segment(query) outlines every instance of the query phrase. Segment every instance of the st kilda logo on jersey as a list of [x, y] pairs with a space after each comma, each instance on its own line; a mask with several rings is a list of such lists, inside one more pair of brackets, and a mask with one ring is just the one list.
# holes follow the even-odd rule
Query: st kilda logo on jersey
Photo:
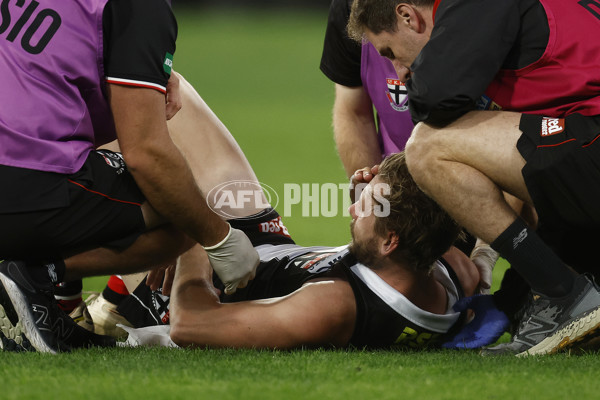
[[408, 93], [405, 84], [398, 79], [386, 78], [388, 90], [386, 94], [392, 108], [398, 111], [405, 111], [408, 109], [407, 98]]

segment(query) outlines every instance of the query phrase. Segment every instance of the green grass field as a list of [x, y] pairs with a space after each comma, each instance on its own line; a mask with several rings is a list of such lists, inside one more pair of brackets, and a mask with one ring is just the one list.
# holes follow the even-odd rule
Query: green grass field
[[[519, 359], [508, 357], [489, 359], [470, 352], [435, 351], [422, 353], [342, 351], [259, 351], [139, 349], [83, 350], [55, 356], [32, 353], [20, 354], [4, 353], [0, 354], [0, 399], [193, 399], [542, 399], [600, 399], [600, 358], [595, 354], [576, 356], [567, 354]], [[174, 67], [190, 81], [236, 137], [255, 169], [260, 181], [274, 188], [283, 197], [285, 183], [345, 183], [346, 179], [335, 152], [330, 125], [334, 86], [318, 70], [327, 12], [255, 12], [240, 10], [230, 13], [175, 9], [181, 25]], [[340, 245], [349, 241], [348, 217], [302, 217], [300, 205], [291, 208], [291, 215], [285, 218], [286, 224], [298, 243], [305, 245], [323, 244]], [[85, 290], [102, 290], [105, 277], [85, 280]], [[498, 282], [502, 271], [500, 267], [495, 276]]]

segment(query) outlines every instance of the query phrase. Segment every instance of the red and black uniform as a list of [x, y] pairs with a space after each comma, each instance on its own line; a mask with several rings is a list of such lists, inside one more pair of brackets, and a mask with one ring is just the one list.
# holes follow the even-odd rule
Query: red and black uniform
[[409, 94], [409, 108], [414, 122], [425, 121], [434, 125], [443, 125], [476, 108], [482, 96], [500, 70], [518, 70], [535, 62], [544, 54], [550, 33], [547, 19], [542, 5], [539, 0], [508, 0], [504, 1], [484, 0], [442, 0], [436, 2], [434, 14], [434, 25], [430, 39], [411, 66], [412, 75], [406, 84]]
[[600, 144], [597, 138], [600, 132], [600, 41], [596, 39], [600, 31], [600, 3], [596, 0], [569, 1], [561, 0], [438, 0], [434, 8], [434, 26], [431, 38], [411, 67], [413, 74], [407, 84], [410, 108], [414, 121], [443, 126], [473, 109], [504, 110], [522, 112], [520, 128], [523, 133], [516, 147], [527, 162], [522, 174], [539, 216], [540, 234], [558, 253], [565, 262], [577, 268], [589, 267], [594, 245], [600, 238], [596, 228], [600, 222]]

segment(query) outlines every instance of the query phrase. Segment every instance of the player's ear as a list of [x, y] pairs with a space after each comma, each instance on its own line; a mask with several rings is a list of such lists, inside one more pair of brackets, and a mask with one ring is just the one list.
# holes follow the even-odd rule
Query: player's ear
[[383, 256], [388, 256], [398, 247], [398, 243], [399, 239], [397, 234], [393, 232], [388, 231], [384, 239], [380, 243], [380, 251]]
[[419, 11], [413, 6], [405, 3], [401, 3], [396, 6], [396, 14], [398, 21], [398, 28], [407, 28], [416, 32], [420, 32], [423, 28], [423, 20], [421, 15]]

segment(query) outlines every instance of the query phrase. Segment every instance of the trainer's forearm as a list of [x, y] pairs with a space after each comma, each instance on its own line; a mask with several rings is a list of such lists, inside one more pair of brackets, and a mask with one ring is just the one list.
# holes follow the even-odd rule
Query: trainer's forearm
[[196, 243], [171, 224], [167, 224], [155, 229], [151, 230], [138, 237], [132, 245], [123, 250], [115, 250], [110, 248], [102, 247], [75, 254], [64, 254], [65, 258], [66, 270], [64, 282], [91, 276], [118, 274], [128, 274], [146, 271], [154, 267], [169, 263]]
[[195, 240], [206, 246], [214, 245], [223, 239], [228, 231], [228, 225], [209, 209], [182, 154], [172, 141], [167, 128], [165, 106], [165, 97], [160, 92], [150, 89], [132, 88], [109, 84], [108, 93], [118, 138], [122, 153], [131, 173], [150, 204], [157, 212]]
[[372, 166], [381, 162], [381, 152], [378, 141], [372, 105], [363, 88], [352, 88], [336, 85], [336, 96], [333, 113], [333, 122], [334, 136], [338, 152], [348, 178], [358, 169]]
[[338, 121], [334, 126], [335, 139], [337, 150], [347, 176], [349, 178], [353, 175], [355, 171], [364, 167], [371, 167], [381, 162], [381, 155], [374, 128], [370, 132], [368, 126], [361, 128], [361, 126], [351, 121], [347, 120], [343, 122]]

